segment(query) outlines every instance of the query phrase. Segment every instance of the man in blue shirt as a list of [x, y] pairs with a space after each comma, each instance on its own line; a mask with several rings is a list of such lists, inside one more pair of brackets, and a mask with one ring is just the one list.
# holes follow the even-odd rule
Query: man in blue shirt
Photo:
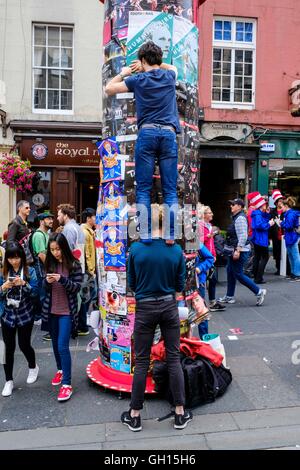
[[[185, 399], [184, 378], [180, 360], [180, 325], [178, 309], [176, 301], [176, 292], [181, 292], [185, 285], [185, 262], [181, 247], [175, 243], [169, 247], [161, 238], [161, 231], [155, 230], [153, 234], [152, 242], [148, 244], [136, 242], [131, 245], [128, 263], [128, 279], [131, 289], [135, 292], [136, 304], [136, 309], [134, 329], [134, 338], [135, 364], [131, 398], [130, 409], [122, 414], [121, 419], [122, 423], [128, 426], [131, 431], [138, 431], [142, 430], [140, 412], [143, 407], [146, 379], [150, 361], [150, 355], [156, 326], [159, 325], [165, 345], [170, 385], [175, 407], [175, 419], [174, 428], [183, 430], [192, 418], [192, 414], [184, 409]], [[160, 223], [163, 215], [160, 213]]]
[[135, 149], [135, 163], [137, 188], [136, 195], [137, 208], [140, 214], [141, 233], [141, 242], [151, 242], [151, 203], [150, 196], [156, 159], [159, 165], [164, 201], [170, 212], [170, 233], [166, 234], [167, 243], [174, 244], [174, 225], [177, 209], [177, 155], [178, 157], [176, 134], [180, 132], [180, 128], [176, 100], [175, 89], [177, 70], [175, 66], [162, 63], [163, 52], [159, 46], [150, 41], [141, 46], [138, 52], [138, 61], [134, 61], [130, 67], [123, 67], [120, 73], [108, 83], [105, 90], [108, 95], [113, 95], [130, 91], [134, 93], [136, 101], [138, 136]]

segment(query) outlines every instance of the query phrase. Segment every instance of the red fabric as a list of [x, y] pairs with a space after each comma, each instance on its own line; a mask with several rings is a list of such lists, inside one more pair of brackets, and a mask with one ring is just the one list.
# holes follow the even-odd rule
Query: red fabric
[[166, 353], [164, 343], [164, 341], [160, 341], [160, 342], [152, 346], [151, 351], [152, 359], [155, 360], [164, 361], [166, 358]]
[[180, 337], [180, 351], [186, 355], [190, 357], [194, 358], [199, 355], [204, 357], [212, 362], [215, 366], [219, 367], [223, 360], [223, 356], [213, 349], [209, 344], [205, 343], [194, 337], [190, 338], [186, 338]]
[[[189, 357], [191, 357], [194, 359], [199, 355], [211, 361], [215, 366], [219, 367], [223, 360], [223, 356], [216, 351], [208, 344], [201, 341], [197, 337], [188, 338], [180, 337], [180, 352]], [[152, 359], [155, 360], [163, 361], [166, 359], [166, 355], [164, 341], [160, 341], [157, 345], [152, 346], [151, 351]]]
[[248, 225], [248, 236], [251, 237], [253, 232], [252, 229], [252, 220], [251, 215], [252, 213], [255, 209], [255, 207], [251, 206], [248, 209], [247, 215]]

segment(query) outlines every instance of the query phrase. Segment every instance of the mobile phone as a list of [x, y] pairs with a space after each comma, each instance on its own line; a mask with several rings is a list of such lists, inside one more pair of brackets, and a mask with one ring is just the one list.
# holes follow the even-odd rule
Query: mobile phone
[[47, 273], [46, 276], [52, 276], [56, 273]]
[[13, 276], [9, 276], [8, 279], [9, 282], [13, 282], [16, 278]]

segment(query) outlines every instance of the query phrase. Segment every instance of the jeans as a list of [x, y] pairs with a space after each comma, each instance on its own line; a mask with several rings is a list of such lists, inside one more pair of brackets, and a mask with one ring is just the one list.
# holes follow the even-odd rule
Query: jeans
[[208, 282], [208, 293], [209, 301], [214, 301], [216, 298], [216, 291], [217, 279], [215, 269], [211, 277]]
[[254, 245], [254, 254], [253, 269], [253, 273], [255, 281], [259, 283], [263, 280], [264, 271], [268, 261], [269, 257], [268, 247], [262, 246], [255, 244]]
[[178, 161], [176, 135], [174, 131], [158, 128], [142, 128], [139, 132], [135, 150], [135, 174], [137, 187], [136, 190], [136, 201], [140, 224], [140, 237], [143, 239], [151, 238], [151, 194], [155, 164], [157, 158], [159, 166], [164, 202], [170, 209], [170, 217], [166, 218], [166, 222], [170, 221], [169, 233], [165, 233], [165, 238], [174, 238], [174, 227], [177, 210], [177, 159]]
[[300, 262], [299, 245], [299, 241], [294, 244], [286, 247], [287, 248], [287, 252], [291, 267], [291, 273], [296, 276], [300, 276]]
[[16, 334], [18, 331], [18, 341], [20, 350], [22, 351], [28, 363], [28, 367], [32, 369], [36, 367], [35, 353], [31, 345], [31, 335], [33, 326], [33, 322], [27, 323], [26, 325], [13, 328], [7, 326], [3, 320], [1, 320], [2, 332], [3, 340], [5, 344], [6, 352], [6, 363], [4, 366], [5, 376], [7, 381], [13, 380], [13, 374], [14, 356], [16, 344]]
[[238, 260], [233, 260], [233, 257], [228, 257], [227, 272], [227, 296], [234, 297], [236, 284], [236, 280], [237, 280], [248, 288], [257, 296], [260, 290], [260, 289], [249, 277], [244, 274], [243, 269], [244, 265], [247, 261], [250, 255], [250, 252], [241, 252]]
[[72, 322], [72, 318], [71, 315], [57, 315], [51, 314], [49, 319], [49, 323], [50, 333], [52, 341], [52, 345], [56, 361], [57, 366], [57, 370], [62, 370], [63, 372], [62, 385], [71, 385], [71, 356], [69, 346]]
[[134, 329], [134, 347], [136, 359], [134, 374], [130, 407], [135, 410], [139, 410], [143, 408], [144, 396], [147, 374], [150, 362], [150, 356], [153, 339], [156, 326], [159, 324], [165, 345], [170, 387], [173, 397], [175, 406], [183, 406], [185, 403], [184, 378], [180, 360], [180, 324], [177, 305], [175, 300], [166, 301], [160, 300], [145, 302], [137, 302]]

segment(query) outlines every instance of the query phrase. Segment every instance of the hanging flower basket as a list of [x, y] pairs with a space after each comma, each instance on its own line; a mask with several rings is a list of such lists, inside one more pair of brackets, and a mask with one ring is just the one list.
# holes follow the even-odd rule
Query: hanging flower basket
[[29, 161], [25, 161], [21, 160], [19, 156], [15, 154], [2, 153], [0, 156], [0, 177], [3, 183], [7, 185], [11, 188], [19, 192], [32, 192], [32, 181], [35, 173], [30, 170], [31, 165]]

